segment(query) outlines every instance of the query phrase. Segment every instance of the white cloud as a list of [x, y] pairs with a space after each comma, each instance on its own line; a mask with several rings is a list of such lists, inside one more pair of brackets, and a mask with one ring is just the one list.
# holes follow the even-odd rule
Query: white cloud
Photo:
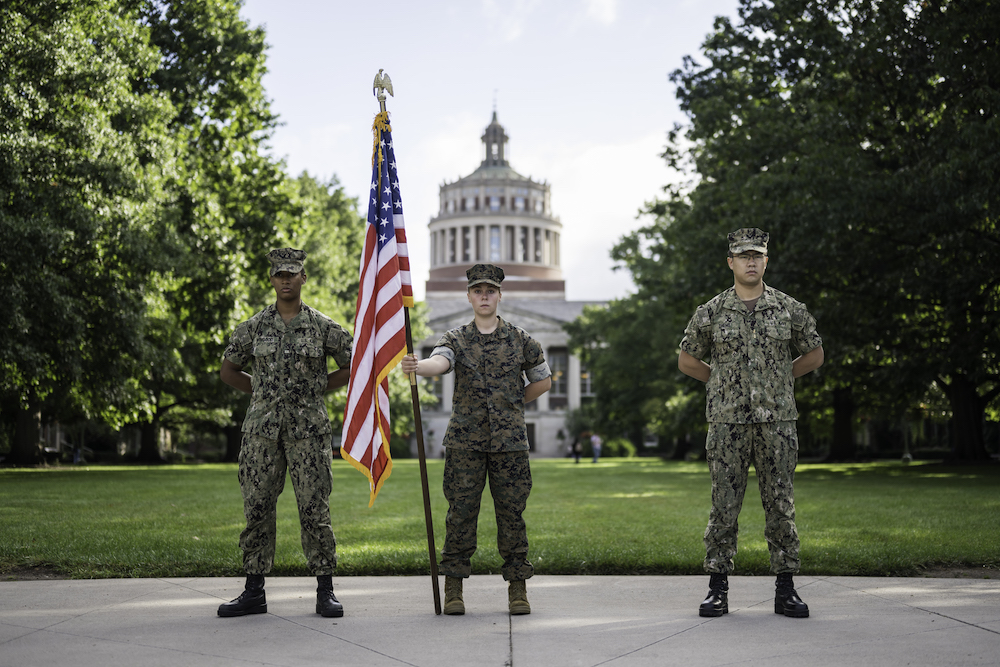
[[612, 24], [616, 21], [618, 13], [618, 0], [585, 0], [586, 10], [586, 16], [603, 24], [608, 25]]
[[514, 41], [522, 35], [530, 16], [539, 3], [539, 0], [517, 0], [502, 2], [495, 0], [482, 0], [482, 6], [483, 16], [491, 23], [483, 26], [484, 34], [497, 34], [505, 41]]

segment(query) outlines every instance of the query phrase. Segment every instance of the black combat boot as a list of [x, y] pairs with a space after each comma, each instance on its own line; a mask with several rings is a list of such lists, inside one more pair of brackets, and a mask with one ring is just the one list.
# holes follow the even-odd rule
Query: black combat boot
[[777, 575], [776, 582], [775, 605], [775, 613], [794, 618], [805, 618], [809, 616], [809, 609], [806, 603], [804, 603], [798, 595], [794, 587], [792, 573], [782, 573]]
[[316, 577], [318, 582], [317, 593], [316, 613], [326, 617], [342, 617], [344, 613], [342, 604], [336, 598], [333, 591], [332, 575], [320, 575]]
[[267, 613], [267, 607], [264, 589], [264, 575], [252, 575], [248, 574], [246, 579], [245, 590], [240, 596], [230, 602], [221, 604], [218, 609], [218, 615], [224, 617], [230, 617]]
[[712, 573], [710, 576], [710, 586], [708, 595], [705, 600], [701, 603], [699, 610], [699, 616], [706, 617], [717, 617], [722, 615], [728, 613], [728, 578], [726, 574]]

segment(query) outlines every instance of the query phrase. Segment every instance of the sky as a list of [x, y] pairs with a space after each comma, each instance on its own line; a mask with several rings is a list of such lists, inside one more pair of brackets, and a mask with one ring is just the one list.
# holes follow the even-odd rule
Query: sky
[[653, 220], [639, 211], [660, 194], [664, 185], [678, 179], [660, 157], [673, 124], [686, 122], [668, 77], [689, 55], [704, 63], [700, 48], [718, 15], [735, 19], [738, 0], [391, 0], [380, 2], [333, 0], [246, 0], [241, 13], [248, 22], [266, 29], [268, 73], [263, 80], [273, 110], [282, 120], [270, 142], [272, 154], [284, 160], [292, 176], [306, 171], [320, 179], [338, 178], [348, 196], [361, 198], [363, 216], [371, 179], [372, 122], [379, 108], [371, 86], [380, 68], [391, 77], [394, 95], [387, 98], [404, 209], [415, 297], [422, 300], [429, 269], [429, 222], [437, 213], [439, 187], [475, 171], [486, 154], [481, 138], [495, 111], [509, 138], [506, 156], [516, 172], [550, 184], [552, 212], [563, 224], [561, 256], [568, 301], [623, 298], [634, 289], [628, 271], [616, 268], [609, 252], [621, 237]]

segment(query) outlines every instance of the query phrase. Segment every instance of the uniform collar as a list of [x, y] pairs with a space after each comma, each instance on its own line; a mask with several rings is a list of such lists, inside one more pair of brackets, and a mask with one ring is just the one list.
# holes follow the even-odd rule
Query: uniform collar
[[[273, 319], [283, 327], [286, 326], [275, 304], [271, 302], [264, 310], [265, 317]], [[289, 325], [293, 322], [295, 322], [299, 316], [304, 315], [308, 318], [312, 310], [308, 305], [303, 302], [301, 304], [300, 312], [290, 320]]]
[[500, 338], [506, 338], [509, 334], [510, 330], [510, 326], [502, 317], [498, 316], [498, 326], [491, 334], [481, 334], [478, 329], [474, 320], [467, 325], [466, 336], [469, 341], [475, 340], [477, 337], [496, 336]]
[[[763, 283], [763, 291], [757, 302], [755, 310], [759, 310], [765, 308], [773, 307], [777, 304], [774, 294], [774, 290], [765, 283]], [[723, 307], [732, 310], [739, 310], [742, 302], [736, 293], [735, 287], [730, 287], [727, 291], [723, 303]]]

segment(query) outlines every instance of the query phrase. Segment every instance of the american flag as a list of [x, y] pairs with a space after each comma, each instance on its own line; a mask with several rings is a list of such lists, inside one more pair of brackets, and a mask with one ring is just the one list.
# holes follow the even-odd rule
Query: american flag
[[387, 112], [376, 115], [374, 126], [373, 170], [364, 249], [360, 267], [360, 287], [357, 301], [351, 371], [341, 450], [342, 456], [368, 477], [370, 484], [370, 507], [391, 471], [392, 463], [389, 449], [390, 423], [388, 375], [406, 353], [405, 308], [414, 306], [398, 177]]

